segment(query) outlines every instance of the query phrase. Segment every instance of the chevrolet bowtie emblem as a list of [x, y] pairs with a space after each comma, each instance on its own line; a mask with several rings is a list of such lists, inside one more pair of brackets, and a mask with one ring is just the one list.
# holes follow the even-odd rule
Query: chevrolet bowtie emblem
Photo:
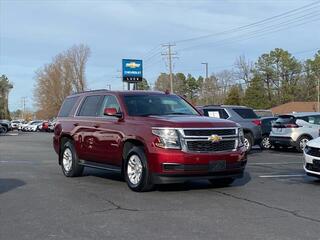
[[221, 141], [222, 139], [222, 137], [217, 135], [212, 135], [207, 139], [213, 143], [216, 143]]

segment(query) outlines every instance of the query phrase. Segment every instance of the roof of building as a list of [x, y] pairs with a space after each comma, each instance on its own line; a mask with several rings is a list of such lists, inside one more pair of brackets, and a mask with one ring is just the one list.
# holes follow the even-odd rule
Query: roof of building
[[310, 112], [317, 112], [318, 104], [317, 102], [290, 102], [280, 105], [277, 106], [270, 109], [274, 115], [289, 114], [300, 112], [305, 112], [303, 113]]

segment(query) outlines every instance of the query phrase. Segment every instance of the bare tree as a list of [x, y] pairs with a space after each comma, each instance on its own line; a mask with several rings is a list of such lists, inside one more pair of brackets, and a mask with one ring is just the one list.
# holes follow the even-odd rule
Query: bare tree
[[36, 81], [36, 85], [34, 93], [35, 98], [38, 109], [37, 115], [42, 118], [51, 118], [56, 116], [66, 96], [70, 95], [73, 92], [77, 92], [85, 90], [86, 83], [85, 78], [85, 66], [90, 52], [89, 48], [83, 45], [75, 46], [63, 53], [59, 54], [53, 59], [52, 63], [46, 65], [38, 70], [35, 77]]
[[236, 67], [235, 74], [236, 78], [243, 81], [246, 85], [247, 86], [253, 76], [253, 72], [254, 66], [252, 62], [246, 59], [244, 55], [237, 57], [235, 64], [235, 69]]
[[88, 58], [90, 55], [90, 48], [83, 44], [79, 44], [81, 45], [76, 45], [71, 48], [66, 52], [66, 56], [70, 65], [69, 66], [71, 69], [73, 73], [73, 85], [75, 89], [75, 91], [80, 92], [85, 90], [86, 89], [85, 68]]

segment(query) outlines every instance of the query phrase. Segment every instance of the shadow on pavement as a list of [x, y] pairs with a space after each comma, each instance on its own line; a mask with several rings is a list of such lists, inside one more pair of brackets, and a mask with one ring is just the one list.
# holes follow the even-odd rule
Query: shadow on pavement
[[186, 191], [195, 190], [212, 189], [229, 188], [242, 186], [250, 182], [251, 178], [250, 174], [247, 172], [245, 172], [243, 178], [237, 179], [234, 183], [229, 186], [225, 187], [220, 187], [212, 185], [210, 182], [206, 180], [192, 181], [180, 184], [179, 184], [157, 185], [155, 189], [155, 190], [164, 192], [167, 191]]
[[27, 184], [23, 181], [18, 179], [16, 179], [0, 178], [0, 194], [2, 194], [24, 185]]

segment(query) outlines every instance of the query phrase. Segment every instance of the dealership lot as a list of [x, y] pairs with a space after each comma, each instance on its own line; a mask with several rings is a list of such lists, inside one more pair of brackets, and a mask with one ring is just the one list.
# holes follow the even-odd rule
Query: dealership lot
[[77, 178], [68, 178], [64, 177], [57, 163], [57, 157], [52, 148], [52, 135], [47, 133], [22, 133], [0, 136], [0, 239], [165, 239], [319, 239], [320, 217], [320, 209], [318, 205], [320, 181], [305, 175], [302, 166], [302, 154], [292, 151], [279, 152], [254, 150], [249, 156], [249, 161], [244, 178], [235, 182], [230, 188], [215, 188], [205, 181], [177, 185], [159, 186], [155, 191], [144, 193], [135, 193], [130, 190], [117, 174], [87, 168], [83, 177]]

